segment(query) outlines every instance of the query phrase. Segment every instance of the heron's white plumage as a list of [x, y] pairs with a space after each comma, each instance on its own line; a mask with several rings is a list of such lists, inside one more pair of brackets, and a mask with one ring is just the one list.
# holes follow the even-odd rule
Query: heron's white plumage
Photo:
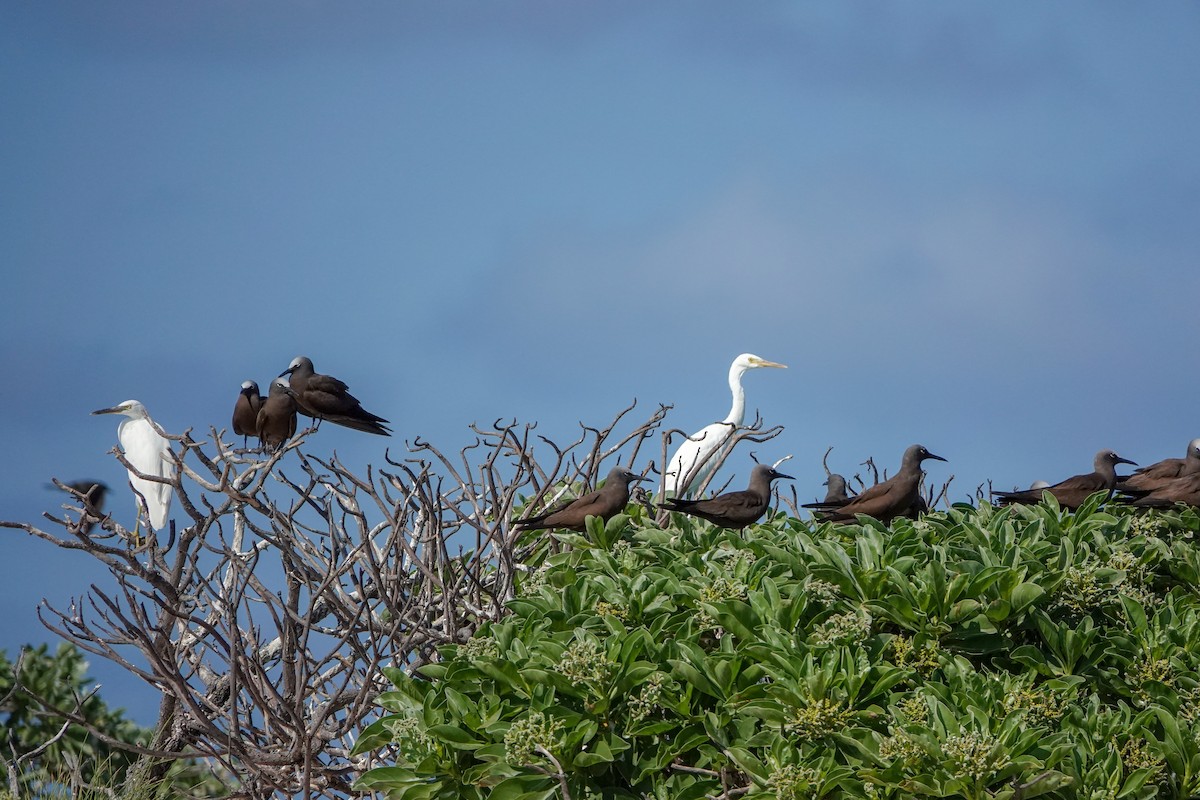
[[[117, 435], [126, 460], [142, 474], [171, 480], [175, 475], [176, 469], [168, 441], [153, 426], [144, 406], [136, 400], [128, 400], [115, 407], [92, 412], [96, 414], [118, 413], [126, 417], [119, 425]], [[136, 493], [140, 495], [139, 505], [145, 510], [150, 526], [156, 531], [166, 527], [173, 491], [171, 485], [141, 478], [130, 469], [129, 480]]]
[[702, 485], [715, 468], [722, 451], [731, 445], [735, 431], [743, 423], [745, 415], [745, 394], [741, 379], [747, 370], [764, 367], [787, 368], [784, 364], [768, 361], [756, 355], [744, 353], [734, 359], [729, 370], [728, 381], [732, 396], [732, 404], [729, 413], [724, 420], [709, 425], [687, 438], [669, 459], [664, 482], [665, 491], [681, 496]]

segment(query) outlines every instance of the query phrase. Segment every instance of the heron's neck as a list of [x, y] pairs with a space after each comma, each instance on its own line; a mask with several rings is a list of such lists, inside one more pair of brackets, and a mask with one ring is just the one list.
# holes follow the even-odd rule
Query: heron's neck
[[730, 412], [723, 422], [730, 425], [741, 426], [745, 416], [745, 395], [741, 380], [746, 370], [736, 367], [730, 370], [728, 379], [732, 397], [732, 402]]

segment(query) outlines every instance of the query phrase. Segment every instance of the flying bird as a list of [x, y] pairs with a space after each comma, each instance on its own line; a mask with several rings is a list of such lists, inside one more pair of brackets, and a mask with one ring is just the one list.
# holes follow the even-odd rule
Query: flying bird
[[709, 425], [687, 438], [669, 459], [664, 478], [664, 490], [679, 496], [685, 495], [703, 484], [716, 467], [721, 452], [731, 441], [736, 428], [742, 425], [745, 417], [745, 394], [742, 384], [742, 377], [749, 369], [766, 368], [787, 368], [784, 364], [768, 361], [756, 355], [744, 353], [736, 357], [729, 368], [728, 381], [732, 396], [732, 404], [729, 412], [724, 420]]
[[1169, 458], [1135, 470], [1131, 475], [1122, 478], [1118, 477], [1117, 489], [1124, 492], [1142, 495], [1173, 483], [1178, 477], [1200, 473], [1200, 437], [1190, 441], [1184, 458]]
[[725, 528], [741, 529], [761, 518], [770, 505], [772, 481], [776, 479], [791, 479], [792, 476], [786, 475], [765, 464], [756, 464], [752, 471], [747, 490], [729, 492], [712, 498], [691, 500], [678, 497], [666, 498], [659, 507], [701, 518]]
[[248, 436], [257, 434], [257, 418], [259, 411], [263, 404], [263, 399], [260, 395], [259, 388], [256, 382], [249, 380], [242, 383], [232, 416], [232, 429], [235, 435], [244, 435], [244, 447], [247, 447]]
[[297, 425], [297, 408], [295, 400], [291, 394], [289, 382], [286, 377], [277, 377], [272, 381], [268, 395], [257, 414], [255, 428], [261, 447], [270, 452], [277, 452], [295, 433]]
[[[154, 427], [144, 406], [136, 400], [127, 400], [114, 407], [93, 411], [92, 415], [119, 414], [127, 417], [119, 423], [117, 435], [126, 460], [134, 468], [129, 470], [129, 481], [138, 499], [139, 519], [143, 511], [151, 528], [157, 531], [165, 527], [173, 493], [172, 484], [139, 477], [134, 470], [147, 476], [171, 481], [175, 478], [176, 467], [169, 443]], [[135, 524], [135, 537], [139, 528]]]
[[1104, 491], [1107, 495], [1106, 499], [1112, 496], [1118, 480], [1115, 470], [1117, 464], [1128, 464], [1136, 466], [1135, 462], [1121, 457], [1111, 449], [1105, 449], [1098, 452], [1094, 458], [1094, 472], [1076, 475], [1044, 488], [1009, 492], [1003, 491], [993, 491], [993, 495], [998, 498], [1000, 505], [1015, 503], [1026, 504], [1036, 504], [1042, 500], [1044, 492], [1048, 492], [1054, 496], [1060, 506], [1074, 511], [1086, 501], [1089, 496], [1097, 492]]
[[389, 421], [366, 411], [355, 397], [349, 393], [347, 385], [337, 378], [315, 372], [312, 361], [305, 356], [297, 356], [279, 377], [291, 375], [290, 386], [288, 390], [295, 400], [300, 412], [317, 420], [327, 420], [333, 423], [357, 430], [378, 435], [391, 436], [391, 431], [383, 424]]
[[886, 524], [898, 516], [912, 517], [928, 509], [919, 491], [922, 473], [921, 466], [922, 462], [929, 459], [947, 461], [943, 457], [933, 454], [920, 444], [914, 444], [907, 448], [903, 455], [900, 469], [893, 477], [865, 489], [859, 494], [844, 501], [824, 502], [807, 504], [802, 507], [820, 510], [820, 518], [825, 521], [842, 522], [855, 520], [858, 513], [873, 517]]
[[581, 532], [585, 530], [587, 516], [596, 516], [607, 522], [611, 517], [624, 510], [629, 501], [629, 483], [644, 481], [648, 479], [618, 465], [608, 472], [603, 488], [588, 493], [562, 506], [529, 518], [510, 521], [514, 528], [529, 530], [559, 528]]
[[[93, 528], [94, 521], [88, 517], [103, 519], [103, 508], [105, 496], [109, 489], [107, 485], [102, 482], [91, 480], [79, 480], [62, 484], [82, 496], [84, 513], [80, 521], [82, 532], [86, 534]], [[51, 488], [58, 488], [51, 483]]]

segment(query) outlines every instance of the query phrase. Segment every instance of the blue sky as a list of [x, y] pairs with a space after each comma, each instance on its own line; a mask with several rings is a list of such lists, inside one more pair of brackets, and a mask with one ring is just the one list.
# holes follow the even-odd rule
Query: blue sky
[[[367, 408], [393, 421], [392, 441], [324, 427], [313, 443], [363, 467], [417, 434], [450, 451], [467, 442], [469, 422], [514, 417], [563, 442], [637, 398], [646, 417], [659, 402], [675, 404], [668, 424], [693, 431], [727, 413], [727, 364], [745, 350], [791, 366], [747, 375], [748, 405], [787, 430], [758, 453], [766, 461], [793, 454], [787, 468], [803, 495], [819, 494], [823, 451], [846, 474], [869, 456], [893, 470], [904, 447], [918, 441], [950, 460], [929, 470], [938, 483], [953, 474], [957, 500], [990, 478], [1003, 488], [1084, 472], [1103, 446], [1142, 463], [1179, 455], [1199, 432], [1195, 355], [1200, 295], [1200, 7], [1194, 3], [1122, 4], [875, 3], [393, 2], [132, 2], [115, 5], [76, 2], [0, 4], [0, 254], [6, 279], [0, 318], [4, 459], [0, 519], [33, 521], [60, 503], [46, 481], [96, 476], [120, 488], [109, 509], [132, 516], [121, 468], [107, 452], [115, 443], [115, 419], [87, 413], [135, 397], [171, 432], [226, 425], [241, 380], [266, 384], [299, 353], [348, 382]], [[78, 557], [7, 532], [0, 648], [46, 639], [34, 611], [43, 595], [60, 605], [102, 577]], [[152, 719], [152, 695], [92, 659], [109, 701]], [[741, 483], [749, 455], [727, 468]]]

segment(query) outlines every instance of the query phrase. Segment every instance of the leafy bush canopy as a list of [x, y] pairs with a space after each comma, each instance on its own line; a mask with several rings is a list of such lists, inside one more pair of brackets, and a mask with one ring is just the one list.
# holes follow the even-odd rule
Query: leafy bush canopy
[[388, 713], [362, 731], [355, 752], [378, 752], [380, 766], [359, 778], [358, 787], [405, 800], [584, 798], [691, 800], [695, 798], [1125, 798], [1197, 796], [1200, 789], [1200, 520], [1193, 512], [1141, 515], [1099, 506], [1099, 495], [1073, 515], [1051, 505], [1004, 508], [960, 506], [886, 527], [862, 517], [858, 525], [814, 525], [781, 513], [738, 533], [679, 516], [660, 529], [636, 506], [603, 525], [593, 518], [586, 535], [560, 534], [542, 537], [543, 554], [525, 574], [505, 619], [486, 624], [466, 644], [442, 648], [442, 660], [410, 675], [398, 667], [387, 672], [395, 688], [378, 699]]

